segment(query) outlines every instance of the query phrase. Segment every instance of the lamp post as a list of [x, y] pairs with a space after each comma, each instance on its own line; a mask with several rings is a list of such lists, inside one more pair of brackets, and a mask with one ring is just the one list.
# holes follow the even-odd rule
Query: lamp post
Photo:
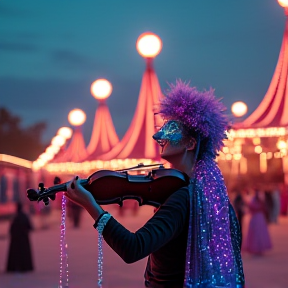
[[80, 109], [74, 109], [69, 112], [68, 116], [68, 120], [71, 125], [75, 127], [74, 130], [73, 135], [70, 141], [68, 146], [65, 150], [65, 152], [61, 158], [61, 162], [65, 163], [70, 162], [80, 162], [85, 158], [87, 154], [86, 153], [85, 141], [84, 141], [81, 129], [82, 124], [86, 121], [86, 116], [85, 112]]
[[99, 104], [95, 114], [93, 128], [91, 137], [89, 143], [87, 147], [87, 152], [89, 155], [89, 159], [96, 159], [99, 155], [104, 154], [111, 150], [119, 141], [118, 137], [115, 130], [111, 116], [109, 110], [108, 105], [106, 105], [106, 100], [111, 94], [113, 89], [112, 85], [108, 80], [101, 78], [93, 82], [90, 89], [92, 96], [97, 100]]
[[161, 52], [162, 46], [162, 42], [161, 38], [157, 35], [151, 32], [145, 32], [139, 36], [136, 42], [136, 48], [138, 52], [142, 57], [146, 59], [147, 63], [147, 68], [152, 68], [152, 60]]
[[[162, 48], [162, 41], [160, 37], [154, 33], [150, 32], [146, 32], [141, 34], [138, 38], [136, 42], [136, 48], [138, 52], [146, 61], [146, 70], [144, 74], [149, 75], [154, 75], [155, 73], [153, 69], [153, 59], [161, 52]], [[157, 113], [160, 95], [155, 96], [157, 97], [153, 97], [153, 104], [154, 122], [154, 126], [156, 130], [158, 126], [163, 126], [163, 120], [160, 115]], [[151, 82], [152, 76], [147, 77], [147, 89], [152, 89], [152, 80]], [[143, 78], [144, 80], [144, 75]], [[158, 84], [158, 79], [157, 82]], [[159, 89], [160, 91], [160, 86]]]
[[[244, 144], [243, 140], [237, 139], [238, 140], [233, 140], [233, 146], [231, 147], [231, 151], [233, 151], [233, 156], [231, 160], [232, 162], [231, 172], [237, 175], [245, 173], [246, 175], [247, 167], [247, 159], [244, 157], [243, 152], [243, 144]], [[235, 118], [235, 122], [240, 122], [242, 117], [247, 113], [248, 109], [247, 105], [243, 102], [241, 101], [237, 101], [232, 104], [231, 108], [232, 114], [233, 114]]]

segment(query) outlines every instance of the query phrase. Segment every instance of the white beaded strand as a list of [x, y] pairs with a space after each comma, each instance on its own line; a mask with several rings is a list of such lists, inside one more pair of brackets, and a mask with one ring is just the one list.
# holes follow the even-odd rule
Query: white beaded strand
[[98, 287], [101, 288], [102, 288], [103, 274], [103, 237], [101, 233], [98, 233]]
[[66, 242], [66, 202], [67, 202], [66, 198], [62, 192], [61, 214], [60, 235], [60, 275], [59, 284], [58, 288], [69, 288], [68, 269], [68, 255], [67, 250], [68, 246]]
[[111, 217], [112, 216], [108, 213], [105, 213], [101, 215], [96, 228], [98, 232], [98, 287], [101, 288], [102, 288], [103, 276], [103, 238], [102, 234], [105, 226]]

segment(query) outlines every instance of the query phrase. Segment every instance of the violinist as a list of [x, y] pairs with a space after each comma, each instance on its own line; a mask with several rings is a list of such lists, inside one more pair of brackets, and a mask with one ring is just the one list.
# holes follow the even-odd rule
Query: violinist
[[91, 193], [80, 185], [80, 180], [77, 176], [67, 186], [66, 196], [71, 200], [84, 207], [95, 221], [94, 226], [103, 237], [109, 246], [128, 264], [149, 256], [144, 276], [145, 287], [163, 288], [168, 287], [178, 288], [182, 287], [215, 288], [221, 287], [238, 288], [244, 287], [244, 277], [240, 249], [241, 237], [238, 222], [234, 211], [229, 201], [223, 178], [215, 159], [223, 144], [230, 123], [224, 113], [225, 108], [221, 102], [215, 98], [213, 90], [200, 91], [179, 80], [175, 84], [171, 84], [166, 96], [160, 103], [160, 113], [166, 121], [159, 131], [152, 137], [161, 147], [161, 157], [171, 163], [172, 167], [187, 174], [190, 178], [190, 184], [173, 193], [144, 226], [134, 233], [129, 231], [119, 223], [96, 202]]

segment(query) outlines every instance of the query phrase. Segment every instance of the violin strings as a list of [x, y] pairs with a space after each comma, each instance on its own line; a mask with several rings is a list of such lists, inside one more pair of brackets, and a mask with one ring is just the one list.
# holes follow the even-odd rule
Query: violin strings
[[67, 288], [69, 287], [68, 270], [68, 255], [67, 251], [68, 246], [66, 242], [66, 202], [67, 202], [66, 198], [62, 192], [61, 214], [60, 235], [60, 275], [59, 284], [58, 288]]

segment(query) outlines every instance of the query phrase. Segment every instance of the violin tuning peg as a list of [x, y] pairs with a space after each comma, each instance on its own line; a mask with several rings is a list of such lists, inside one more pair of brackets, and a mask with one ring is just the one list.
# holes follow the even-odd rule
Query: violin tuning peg
[[46, 207], [49, 203], [49, 198], [47, 197], [45, 197], [42, 199]]
[[40, 193], [44, 191], [45, 190], [44, 183], [39, 183], [38, 188], [40, 192]]

